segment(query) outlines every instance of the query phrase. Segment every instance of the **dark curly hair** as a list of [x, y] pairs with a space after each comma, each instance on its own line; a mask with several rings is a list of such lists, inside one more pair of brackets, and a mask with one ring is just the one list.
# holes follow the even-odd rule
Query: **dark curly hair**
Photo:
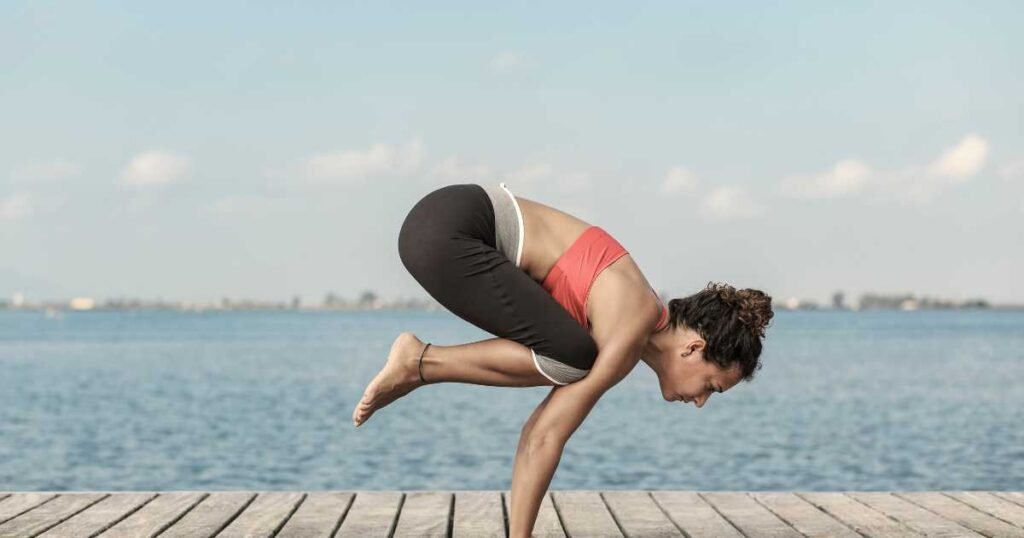
[[750, 289], [738, 290], [728, 284], [709, 282], [705, 289], [688, 297], [669, 300], [670, 322], [672, 328], [683, 325], [697, 331], [706, 342], [703, 356], [726, 370], [736, 363], [740, 365], [742, 378], [749, 381], [761, 366], [759, 359], [762, 349], [761, 339], [765, 336], [765, 330], [773, 316], [770, 297], [760, 290]]

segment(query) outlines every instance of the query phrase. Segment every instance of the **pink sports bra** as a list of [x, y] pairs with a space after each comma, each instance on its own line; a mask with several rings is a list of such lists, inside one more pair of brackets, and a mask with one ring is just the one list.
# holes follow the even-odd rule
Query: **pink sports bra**
[[[599, 274], [612, 263], [628, 253], [622, 245], [600, 227], [591, 226], [559, 257], [543, 281], [542, 286], [564, 309], [586, 329], [591, 329], [587, 316], [587, 303], [591, 286]], [[657, 331], [665, 327], [668, 321], [668, 309], [662, 304], [662, 313], [655, 329]]]

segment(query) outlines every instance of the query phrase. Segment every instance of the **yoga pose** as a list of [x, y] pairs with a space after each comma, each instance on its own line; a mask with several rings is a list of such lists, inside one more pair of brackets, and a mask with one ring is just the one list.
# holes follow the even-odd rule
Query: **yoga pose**
[[407, 332], [396, 337], [384, 368], [370, 383], [352, 415], [355, 426], [363, 424], [373, 413], [425, 383], [456, 382], [495, 386], [555, 386], [523, 425], [512, 474], [510, 536], [528, 536], [565, 445], [600, 397], [642, 361], [656, 372], [663, 399], [704, 406], [712, 394], [726, 391], [742, 380], [750, 380], [758, 368], [765, 328], [772, 316], [770, 297], [755, 289], [737, 290], [725, 284], [711, 284], [696, 294], [663, 304], [627, 251], [604, 230], [551, 207], [514, 195], [504, 183], [497, 185], [460, 184], [442, 187], [425, 196], [411, 209], [401, 228], [398, 244], [401, 261], [423, 288], [453, 313], [498, 338], [454, 346], [432, 345]]

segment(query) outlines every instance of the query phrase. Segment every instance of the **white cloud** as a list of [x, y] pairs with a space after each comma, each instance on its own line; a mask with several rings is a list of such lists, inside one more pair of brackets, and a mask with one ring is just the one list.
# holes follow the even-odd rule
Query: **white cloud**
[[930, 175], [951, 179], [955, 182], [963, 182], [974, 176], [983, 168], [989, 152], [989, 145], [986, 140], [975, 134], [968, 134], [955, 146], [948, 149], [935, 161], [927, 168]]
[[584, 191], [592, 188], [593, 184], [590, 173], [583, 171], [578, 171], [561, 174], [556, 181], [556, 187], [562, 191], [568, 193], [572, 193]]
[[502, 175], [502, 180], [508, 183], [510, 187], [521, 186], [527, 187], [542, 183], [563, 194], [572, 194], [581, 192], [592, 188], [593, 184], [590, 173], [585, 171], [565, 171], [559, 170], [549, 163], [536, 163], [523, 166]]
[[503, 179], [509, 183], [526, 184], [530, 184], [551, 179], [555, 175], [554, 167], [548, 163], [536, 163], [522, 166], [521, 167], [503, 175]]
[[695, 174], [686, 168], [681, 166], [675, 166], [668, 171], [662, 183], [662, 192], [666, 194], [672, 194], [691, 193], [695, 191], [699, 181]]
[[191, 169], [190, 159], [184, 156], [164, 151], [153, 150], [136, 155], [123, 170], [120, 179], [123, 184], [140, 186], [164, 184], [179, 180]]
[[802, 198], [829, 198], [846, 196], [858, 193], [865, 189], [872, 175], [872, 170], [867, 164], [855, 159], [846, 159], [838, 162], [829, 170], [810, 177], [802, 176], [793, 176], [786, 178], [782, 181], [782, 192], [787, 195]]
[[699, 210], [700, 214], [706, 217], [723, 220], [730, 220], [754, 218], [763, 214], [764, 210], [760, 204], [756, 202], [744, 186], [724, 186], [712, 190], [703, 200]]
[[422, 162], [424, 153], [423, 144], [418, 138], [404, 145], [376, 144], [364, 150], [346, 150], [313, 156], [302, 163], [302, 174], [309, 179], [319, 181], [340, 181], [344, 182], [360, 180], [368, 178], [411, 174], [418, 170]]
[[515, 51], [504, 51], [492, 57], [488, 63], [488, 67], [492, 73], [499, 74], [511, 74], [526, 71], [536, 66], [537, 62], [529, 56], [521, 52]]
[[1000, 166], [997, 173], [1000, 178], [1007, 181], [1021, 180], [1024, 179], [1024, 159], [1007, 163]]
[[27, 193], [19, 193], [4, 198], [0, 198], [0, 220], [17, 220], [31, 216], [33, 213], [33, 203], [32, 196]]
[[82, 171], [81, 166], [63, 161], [57, 161], [53, 162], [33, 165], [21, 168], [14, 171], [11, 176], [14, 181], [19, 182], [50, 181], [56, 181], [76, 177], [80, 175]]
[[956, 185], [967, 181], [979, 173], [984, 166], [989, 152], [989, 143], [977, 134], [968, 134], [954, 147], [948, 149], [928, 165], [912, 165], [902, 169], [876, 170], [860, 160], [848, 159], [840, 161], [830, 170], [811, 176], [793, 176], [782, 179], [779, 190], [786, 196], [806, 198], [827, 198], [847, 196], [863, 193], [871, 193], [881, 198], [920, 204], [929, 202], [937, 194]]
[[427, 174], [427, 178], [430, 182], [439, 184], [460, 183], [476, 183], [490, 181], [494, 178], [495, 172], [491, 167], [481, 164], [473, 164], [465, 162], [457, 156], [451, 156], [432, 167]]

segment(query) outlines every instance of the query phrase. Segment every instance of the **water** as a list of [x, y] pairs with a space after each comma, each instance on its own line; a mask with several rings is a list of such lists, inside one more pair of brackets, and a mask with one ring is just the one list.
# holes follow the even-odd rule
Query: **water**
[[[447, 313], [212, 312], [68, 313], [56, 320], [34, 312], [0, 312], [0, 490], [355, 489], [507, 489], [520, 426], [549, 388], [503, 388], [450, 384], [426, 386], [379, 412], [361, 429], [351, 427], [351, 412], [366, 385], [383, 363], [393, 337], [407, 329], [440, 344], [479, 340], [490, 336]], [[753, 381], [713, 397], [703, 409], [663, 401], [653, 373], [643, 364], [602, 399], [570, 441], [551, 485], [555, 489], [857, 490], [1024, 489], [1024, 312], [779, 312], [768, 336], [763, 368]]]

